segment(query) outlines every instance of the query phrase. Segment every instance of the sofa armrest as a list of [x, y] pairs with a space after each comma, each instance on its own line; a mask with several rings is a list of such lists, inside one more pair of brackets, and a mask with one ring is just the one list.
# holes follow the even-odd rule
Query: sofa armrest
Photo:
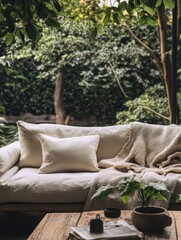
[[1, 175], [7, 171], [16, 164], [20, 157], [20, 146], [19, 141], [17, 141], [10, 144], [0, 148], [0, 175]]

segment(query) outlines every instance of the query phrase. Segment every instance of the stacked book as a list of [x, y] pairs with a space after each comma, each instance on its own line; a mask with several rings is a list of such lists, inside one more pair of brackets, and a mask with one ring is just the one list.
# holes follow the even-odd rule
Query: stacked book
[[137, 230], [134, 226], [130, 225], [125, 221], [123, 220], [119, 220], [116, 224], [112, 222], [105, 222], [104, 225], [104, 229], [103, 233], [92, 233], [90, 232], [90, 228], [89, 226], [71, 227], [71, 229], [69, 237], [70, 240], [110, 240], [108, 239], [117, 240], [139, 240], [143, 239], [142, 233]]

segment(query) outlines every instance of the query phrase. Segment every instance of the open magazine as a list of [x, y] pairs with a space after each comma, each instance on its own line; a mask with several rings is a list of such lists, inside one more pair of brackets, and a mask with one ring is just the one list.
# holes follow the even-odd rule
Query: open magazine
[[104, 229], [103, 233], [90, 233], [89, 226], [73, 227], [71, 227], [71, 229], [69, 239], [72, 240], [105, 240], [109, 239], [118, 240], [133, 240], [131, 239], [139, 240], [143, 239], [142, 233], [137, 230], [133, 225], [129, 225], [126, 221], [122, 220], [118, 220], [116, 224], [112, 222], [105, 222], [104, 225]]

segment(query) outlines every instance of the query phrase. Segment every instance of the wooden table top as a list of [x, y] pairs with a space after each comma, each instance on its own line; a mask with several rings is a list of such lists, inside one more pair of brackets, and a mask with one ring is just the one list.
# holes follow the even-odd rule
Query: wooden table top
[[[28, 239], [29, 240], [67, 240], [69, 235], [70, 227], [73, 226], [81, 226], [86, 225], [89, 223], [90, 219], [95, 218], [96, 214], [99, 213], [104, 219], [104, 216], [103, 211], [90, 211], [92, 212], [74, 213], [50, 213], [45, 215], [45, 216], [32, 233]], [[181, 212], [179, 211], [169, 211], [170, 215], [172, 218], [172, 222], [171, 226], [165, 228], [163, 232], [158, 234], [144, 234], [144, 239], [147, 240], [181, 240]], [[131, 211], [122, 211], [121, 214], [120, 218], [125, 219], [128, 223], [132, 224], [131, 217]]]

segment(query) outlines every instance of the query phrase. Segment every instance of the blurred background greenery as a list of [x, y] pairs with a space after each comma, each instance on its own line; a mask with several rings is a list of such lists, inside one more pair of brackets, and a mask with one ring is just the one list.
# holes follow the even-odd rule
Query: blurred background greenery
[[[15, 41], [7, 36], [6, 41], [1, 40], [0, 49], [0, 60], [6, 62], [9, 67], [0, 68], [0, 116], [17, 116], [23, 120], [26, 112], [37, 116], [42, 115], [55, 115], [54, 102], [55, 84], [58, 70], [63, 67], [63, 96], [62, 100], [64, 107], [65, 116], [72, 122], [77, 120], [84, 125], [99, 126], [128, 123], [134, 121], [138, 121], [157, 124], [169, 124], [169, 117], [168, 100], [162, 78], [151, 57], [149, 52], [136, 41], [127, 30], [124, 25], [119, 24], [116, 10], [113, 8], [113, 23], [107, 18], [109, 11], [105, 10], [104, 23], [93, 35], [95, 28], [95, 19], [91, 19], [94, 6], [88, 1], [83, 1], [81, 4], [85, 5], [84, 12], [75, 6], [75, 11], [69, 10], [70, 6], [66, 6], [66, 2], [62, 1], [67, 10], [66, 14], [70, 12], [70, 18], [60, 17], [58, 23], [58, 28], [55, 28], [58, 22], [49, 21], [42, 27], [41, 38], [38, 34], [38, 41], [32, 41], [34, 37], [28, 30], [30, 39], [21, 39]], [[159, 43], [158, 30], [151, 18], [142, 18], [142, 23], [146, 20], [146, 24], [141, 24], [133, 19], [131, 21], [131, 29], [139, 39], [152, 49], [154, 49], [154, 53], [159, 57], [161, 52]], [[13, 125], [0, 125], [0, 146], [4, 145], [8, 142], [17, 138], [17, 128]], [[168, 45], [171, 46], [171, 28], [168, 16]], [[178, 69], [178, 80], [181, 80], [181, 69]], [[146, 11], [152, 15], [152, 11], [147, 8]], [[178, 93], [178, 102], [180, 103], [180, 93]], [[82, 2], [72, 0], [71, 4], [78, 2]]]

